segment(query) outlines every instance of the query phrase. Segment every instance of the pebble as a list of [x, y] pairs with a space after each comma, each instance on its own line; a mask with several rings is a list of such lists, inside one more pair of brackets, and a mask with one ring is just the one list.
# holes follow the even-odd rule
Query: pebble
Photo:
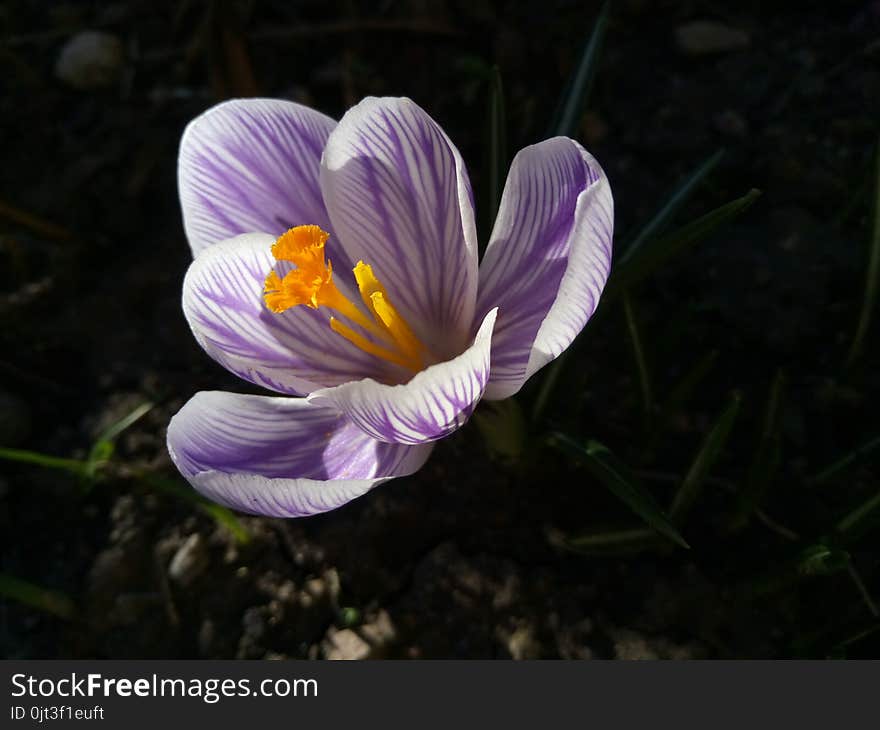
[[169, 563], [168, 571], [169, 577], [177, 583], [183, 585], [188, 585], [192, 583], [202, 574], [209, 564], [209, 557], [204, 538], [198, 533], [193, 533], [176, 552]]
[[687, 55], [699, 56], [724, 53], [742, 49], [748, 46], [750, 41], [749, 35], [743, 31], [715, 21], [693, 21], [679, 26], [675, 31], [675, 39], [678, 49]]
[[541, 646], [535, 637], [531, 626], [520, 626], [513, 631], [506, 640], [506, 647], [512, 659], [517, 660], [528, 660], [539, 659], [541, 655]]
[[392, 621], [388, 612], [383, 609], [381, 609], [374, 620], [361, 626], [360, 633], [365, 640], [370, 644], [373, 649], [382, 649], [386, 647], [396, 639], [397, 633]]
[[105, 32], [95, 31], [83, 31], [70, 38], [60, 51], [55, 67], [55, 74], [58, 79], [72, 87], [81, 90], [94, 90], [112, 85], [119, 79], [124, 63], [124, 54], [122, 41], [116, 36]]
[[326, 659], [331, 660], [362, 660], [368, 658], [371, 650], [369, 644], [354, 631], [350, 629], [337, 630], [331, 629], [328, 633], [323, 646]]

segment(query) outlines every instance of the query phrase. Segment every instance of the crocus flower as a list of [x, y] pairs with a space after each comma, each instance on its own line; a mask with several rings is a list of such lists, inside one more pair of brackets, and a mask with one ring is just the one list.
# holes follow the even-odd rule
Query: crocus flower
[[339, 123], [312, 109], [279, 99], [232, 100], [211, 109], [190, 123], [181, 139], [179, 185], [185, 229], [194, 257], [183, 286], [183, 311], [198, 342], [212, 358], [241, 378], [280, 394], [276, 397], [200, 391], [174, 416], [168, 427], [168, 450], [179, 471], [196, 489], [211, 499], [244, 512], [277, 516], [302, 516], [334, 509], [385, 481], [413, 473], [425, 463], [435, 442], [463, 426], [481, 398], [506, 399], [571, 343], [595, 310], [610, 268], [614, 204], [608, 182], [598, 162], [575, 141], [559, 136], [521, 150], [512, 163], [495, 225], [482, 262], [478, 262], [473, 196], [463, 158], [439, 125], [409, 98], [367, 98], [347, 112]]

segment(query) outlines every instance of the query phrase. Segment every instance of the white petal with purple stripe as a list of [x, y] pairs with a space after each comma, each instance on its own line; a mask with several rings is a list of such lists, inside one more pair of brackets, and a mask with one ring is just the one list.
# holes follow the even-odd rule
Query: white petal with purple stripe
[[480, 268], [480, 283], [477, 314], [499, 306], [498, 320], [493, 341], [491, 373], [485, 396], [491, 399], [507, 398], [519, 390], [528, 377], [564, 351], [588, 321], [596, 307], [610, 270], [613, 228], [613, 201], [608, 181], [597, 161], [575, 141], [560, 136], [520, 150], [512, 164], [491, 238]]
[[472, 192], [463, 160], [451, 141], [429, 115], [409, 99], [387, 98], [367, 98], [348, 111], [330, 136], [322, 160], [321, 185], [331, 224], [351, 262], [366, 261], [384, 284], [393, 303], [421, 339], [443, 360], [462, 351], [471, 334], [477, 283], [477, 246]]
[[213, 107], [190, 123], [181, 140], [178, 168], [179, 189], [186, 233], [194, 255], [209, 245], [242, 233], [266, 232], [278, 235], [294, 225], [315, 224], [329, 231], [329, 222], [319, 187], [320, 158], [326, 141], [336, 122], [323, 114], [293, 102], [271, 99], [236, 99]]
[[491, 310], [484, 319], [471, 346], [454, 359], [434, 365], [419, 373], [404, 385], [386, 385], [367, 379], [313, 392], [308, 399], [313, 404], [337, 408], [368, 435], [381, 441], [405, 444], [419, 444], [443, 438], [464, 425], [481, 398], [489, 377], [491, 340], [497, 310]]
[[172, 419], [168, 428], [168, 449], [173, 461], [183, 475], [197, 490], [210, 499], [243, 512], [282, 517], [305, 516], [334, 509], [363, 494], [382, 482], [417, 471], [427, 459], [432, 445], [415, 446], [381, 443], [370, 438], [334, 410], [309, 404], [303, 399], [267, 397], [202, 391], [192, 398]]
[[266, 276], [276, 263], [271, 254], [273, 236], [265, 234], [246, 234], [214, 245], [204, 250], [191, 264], [184, 281], [183, 294], [183, 311], [197, 340], [210, 356], [233, 373], [251, 382], [278, 392], [295, 395], [369, 376], [385, 379], [387, 367], [382, 361], [364, 352], [330, 329], [328, 311], [298, 306], [279, 314], [269, 311], [264, 304], [262, 293]]

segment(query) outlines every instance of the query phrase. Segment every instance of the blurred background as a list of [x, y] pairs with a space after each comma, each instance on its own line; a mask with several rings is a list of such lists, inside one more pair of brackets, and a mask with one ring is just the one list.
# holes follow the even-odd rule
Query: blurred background
[[[7, 2], [0, 5], [0, 448], [0, 654], [10, 658], [100, 657], [556, 658], [876, 657], [880, 652], [880, 433], [875, 296], [880, 270], [877, 145], [880, 115], [880, 1], [719, 3], [653, 0], [508, 2], [433, 0]], [[257, 392], [221, 369], [194, 343], [180, 310], [181, 283], [189, 261], [176, 192], [176, 153], [185, 123], [222, 98], [259, 95], [294, 99], [337, 117], [365, 95], [409, 95], [438, 121], [463, 153], [476, 191], [481, 238], [487, 239], [499, 175], [518, 148], [565, 130], [601, 160], [616, 202], [615, 269], [599, 310], [562, 363], [543, 370], [513, 403], [480, 409], [465, 429], [441, 444], [420, 474], [392, 482], [331, 514], [295, 521], [240, 517], [200, 501], [170, 466], [163, 439], [169, 417], [198, 389]]]

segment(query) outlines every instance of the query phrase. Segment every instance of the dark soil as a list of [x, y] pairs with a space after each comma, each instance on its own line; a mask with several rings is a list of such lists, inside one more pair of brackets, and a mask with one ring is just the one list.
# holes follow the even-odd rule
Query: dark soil
[[[420, 474], [386, 484], [334, 513], [297, 521], [241, 518], [252, 539], [243, 545], [192, 503], [153, 489], [138, 473], [175, 478], [163, 441], [168, 418], [199, 389], [257, 392], [221, 369], [193, 342], [179, 307], [181, 283], [190, 259], [176, 197], [176, 151], [186, 121], [222, 98], [259, 94], [296, 99], [337, 116], [366, 94], [410, 95], [442, 124], [467, 160], [482, 214], [488, 208], [486, 70], [497, 63], [504, 80], [510, 153], [541, 138], [600, 7], [594, 2], [394, 2], [377, 15], [355, 2], [161, 3], [124, 0], [114, 3], [5, 3], [0, 13], [0, 132], [4, 149], [0, 210], [0, 445], [81, 459], [100, 430], [149, 399], [158, 405], [121, 436], [111, 467], [91, 489], [64, 472], [0, 461], [1, 572], [72, 597], [77, 614], [68, 620], [10, 600], [0, 600], [0, 654], [10, 657], [291, 657], [644, 658], [877, 656], [880, 565], [876, 528], [853, 537], [833, 535], [836, 521], [878, 492], [878, 457], [867, 453], [835, 480], [810, 487], [809, 477], [879, 432], [876, 324], [855, 366], [844, 367], [863, 297], [880, 103], [880, 3], [729, 3], [622, 0], [614, 4], [596, 83], [576, 135], [601, 162], [615, 190], [617, 246], [648, 220], [684, 177], [721, 146], [726, 156], [675, 218], [680, 225], [757, 187], [764, 194], [748, 212], [642, 284], [632, 297], [658, 402], [704, 357], [718, 351], [710, 373], [660, 430], [655, 416], [648, 430], [620, 302], [601, 308], [575, 347], [543, 421], [530, 430], [517, 460], [493, 457], [474, 423], [440, 445]], [[641, 550], [584, 556], [561, 548], [559, 537], [643, 526], [586, 469], [546, 444], [551, 429], [601, 441], [627, 462], [665, 505], [733, 391], [742, 395], [741, 416], [683, 531], [691, 550], [651, 542]], [[760, 439], [767, 393], [780, 368], [787, 384], [778, 433], [780, 465], [756, 513], [733, 528], [732, 519]], [[116, 35], [124, 52], [105, 85], [79, 90], [55, 76], [56, 60], [68, 39], [90, 28]], [[746, 39], [727, 51], [688, 53], [676, 34], [694, 20], [716, 20]], [[851, 569], [807, 571], [801, 557], [818, 544], [846, 550]], [[529, 412], [541, 375], [517, 401]]]

